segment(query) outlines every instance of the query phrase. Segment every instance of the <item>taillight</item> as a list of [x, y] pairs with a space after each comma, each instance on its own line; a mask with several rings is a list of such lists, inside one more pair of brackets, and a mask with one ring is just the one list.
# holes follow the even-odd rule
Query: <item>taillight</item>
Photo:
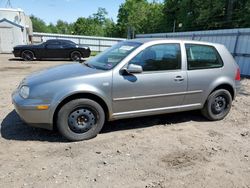
[[235, 79], [236, 81], [240, 81], [241, 77], [240, 76], [240, 70], [241, 69], [237, 68], [237, 73], [236, 71]]

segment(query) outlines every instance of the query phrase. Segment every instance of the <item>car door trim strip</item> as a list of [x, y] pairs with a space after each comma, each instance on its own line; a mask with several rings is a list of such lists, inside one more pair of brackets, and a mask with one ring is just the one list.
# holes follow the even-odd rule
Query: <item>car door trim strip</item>
[[132, 115], [133, 113], [133, 115], [146, 113], [150, 112], [153, 113], [151, 112], [164, 111], [169, 110], [180, 109], [194, 107], [199, 107], [203, 104], [199, 103], [195, 103], [195, 104], [182, 105], [178, 106], [165, 107], [159, 108], [148, 109], [142, 110], [131, 111], [123, 112], [114, 113], [113, 115], [114, 117], [118, 117], [128, 115]]
[[154, 95], [136, 96], [130, 97], [118, 98], [114, 98], [113, 101], [119, 101], [134, 100], [142, 99], [153, 98], [161, 97], [172, 96], [183, 95], [194, 94], [201, 93], [204, 91], [202, 90], [197, 90], [195, 91], [178, 92], [176, 93], [160, 94]]

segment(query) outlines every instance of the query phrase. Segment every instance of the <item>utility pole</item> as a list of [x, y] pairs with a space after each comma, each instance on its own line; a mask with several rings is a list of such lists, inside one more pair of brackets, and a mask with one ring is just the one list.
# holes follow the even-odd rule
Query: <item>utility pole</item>
[[176, 28], [176, 20], [174, 20], [173, 29], [173, 34], [175, 32]]
[[226, 15], [227, 13], [226, 18], [227, 24], [232, 24], [229, 22], [232, 22], [233, 6], [233, 5], [235, 1], [236, 0], [228, 0], [227, 3], [227, 10]]
[[11, 0], [7, 0], [6, 7], [7, 8], [12, 8]]

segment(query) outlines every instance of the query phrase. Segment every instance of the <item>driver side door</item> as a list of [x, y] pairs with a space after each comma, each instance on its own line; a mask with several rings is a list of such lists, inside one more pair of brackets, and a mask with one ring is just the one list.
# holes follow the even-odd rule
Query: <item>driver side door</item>
[[44, 46], [43, 52], [42, 54], [44, 58], [59, 58], [60, 56], [60, 50], [62, 47], [60, 42], [58, 41], [53, 41], [49, 42], [46, 42]]
[[134, 64], [142, 66], [143, 71], [142, 73], [128, 74], [121, 73], [113, 76], [113, 107], [114, 117], [135, 116], [163, 113], [166, 112], [177, 111], [179, 107], [183, 102], [185, 93], [187, 89], [187, 74], [185, 70], [182, 70], [182, 63], [181, 46], [177, 43], [158, 44], [148, 47], [135, 56], [128, 64]]

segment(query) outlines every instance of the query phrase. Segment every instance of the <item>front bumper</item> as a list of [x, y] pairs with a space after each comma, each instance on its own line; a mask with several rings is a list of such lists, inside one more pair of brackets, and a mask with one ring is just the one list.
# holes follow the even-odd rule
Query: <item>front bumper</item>
[[16, 90], [12, 95], [12, 102], [14, 106], [17, 113], [23, 121], [32, 126], [46, 129], [51, 130], [53, 129], [53, 123], [54, 122], [50, 121], [50, 110], [38, 110], [36, 107], [36, 106], [41, 104], [39, 100], [33, 99], [23, 99]]
[[20, 50], [13, 50], [12, 52], [15, 58], [16, 57], [21, 57], [21, 53]]
[[89, 48], [83, 51], [83, 58], [88, 58], [91, 54], [91, 50]]

